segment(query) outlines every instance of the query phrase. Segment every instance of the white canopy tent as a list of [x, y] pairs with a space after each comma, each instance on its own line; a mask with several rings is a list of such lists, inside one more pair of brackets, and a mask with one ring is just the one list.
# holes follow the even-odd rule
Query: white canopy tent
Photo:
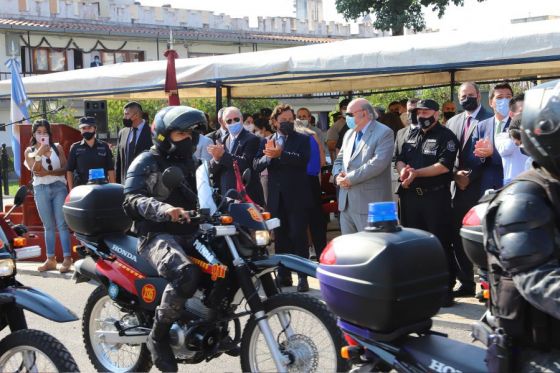
[[[176, 60], [176, 66], [180, 97], [214, 97], [217, 93], [237, 98], [356, 91], [441, 85], [464, 81], [477, 81], [507, 79], [539, 79], [560, 76], [560, 20], [511, 25], [493, 30], [488, 27], [472, 28], [467, 32], [430, 33], [405, 36], [364, 39], [354, 39], [324, 44], [240, 54]], [[121, 98], [132, 99], [167, 98], [163, 90], [167, 61], [147, 62], [127, 63], [28, 77], [22, 79], [28, 95], [31, 99], [48, 98]], [[0, 99], [10, 96], [10, 81], [2, 81], [0, 85]]]

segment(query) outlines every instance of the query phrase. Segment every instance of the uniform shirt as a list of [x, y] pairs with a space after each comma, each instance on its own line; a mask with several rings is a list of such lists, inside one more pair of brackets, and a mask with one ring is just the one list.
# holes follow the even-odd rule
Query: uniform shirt
[[103, 168], [107, 177], [108, 170], [114, 170], [113, 156], [107, 143], [96, 139], [92, 147], [87, 144], [85, 140], [72, 144], [69, 154], [67, 165], [67, 171], [72, 172], [78, 175], [78, 180], [75, 179], [75, 186], [79, 185], [83, 185], [88, 182], [90, 169]]
[[459, 144], [458, 140], [452, 131], [438, 123], [426, 133], [419, 129], [414, 129], [408, 126], [401, 149], [395, 148], [396, 162], [401, 161], [417, 170], [426, 167], [440, 163], [450, 170], [449, 172], [441, 175], [430, 177], [419, 177], [415, 179], [411, 185], [411, 188], [419, 187], [430, 188], [449, 184], [452, 179], [452, 172]]

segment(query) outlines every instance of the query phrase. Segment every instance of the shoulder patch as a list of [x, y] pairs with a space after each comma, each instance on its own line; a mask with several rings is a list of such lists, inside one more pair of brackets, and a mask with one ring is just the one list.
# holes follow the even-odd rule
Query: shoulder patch
[[449, 140], [447, 144], [447, 150], [451, 151], [452, 152], [456, 150], [456, 146], [454, 141], [453, 140]]

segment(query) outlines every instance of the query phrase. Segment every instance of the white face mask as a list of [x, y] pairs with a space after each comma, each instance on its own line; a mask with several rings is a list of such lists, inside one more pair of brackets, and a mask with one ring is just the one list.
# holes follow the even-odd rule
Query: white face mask
[[35, 134], [35, 138], [39, 146], [45, 144], [49, 144], [49, 135], [39, 134]]
[[243, 124], [244, 129], [252, 133], [254, 132], [254, 129], [255, 127], [253, 123]]
[[307, 127], [308, 127], [309, 123], [309, 120], [305, 119], [305, 120], [300, 119], [299, 121], [300, 121], [302, 126]]

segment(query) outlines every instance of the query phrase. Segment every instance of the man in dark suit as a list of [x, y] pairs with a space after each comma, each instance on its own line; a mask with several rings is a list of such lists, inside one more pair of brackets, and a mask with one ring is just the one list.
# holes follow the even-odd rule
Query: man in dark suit
[[[212, 155], [212, 159], [210, 163], [210, 171], [213, 176], [213, 180], [219, 180], [219, 184], [221, 194], [226, 193], [230, 189], [236, 189], [236, 178], [235, 176], [233, 162], [237, 161], [241, 174], [247, 169], [252, 167], [254, 159], [258, 151], [260, 144], [259, 138], [243, 128], [242, 115], [239, 109], [235, 107], [227, 107], [223, 113], [223, 120], [225, 121], [228, 131], [223, 144], [217, 144], [208, 146], [208, 152]], [[249, 183], [246, 188], [249, 196], [253, 201], [260, 205], [264, 205], [264, 199], [259, 173], [253, 172]]]
[[[278, 132], [267, 141], [262, 155], [255, 160], [255, 170], [259, 172], [268, 169], [268, 194], [267, 207], [274, 216], [280, 218], [282, 224], [275, 232], [276, 253], [293, 253], [308, 259], [309, 253], [308, 249], [307, 228], [308, 224], [307, 211], [311, 206], [311, 194], [307, 174], [307, 166], [310, 156], [310, 143], [307, 135], [297, 133], [294, 129], [295, 114], [292, 108], [288, 105], [281, 104], [276, 107], [272, 114], [273, 123]], [[277, 282], [282, 286], [292, 286], [291, 273], [279, 267]], [[309, 286], [305, 276], [299, 274], [298, 291], [309, 291]]]
[[451, 186], [453, 198], [453, 218], [454, 222], [453, 235], [453, 248], [458, 267], [456, 273], [462, 287], [453, 293], [455, 297], [475, 295], [475, 289], [473, 265], [465, 254], [459, 233], [464, 215], [474, 206], [482, 195], [481, 190], [481, 184], [482, 174], [486, 165], [486, 159], [475, 156], [474, 152], [477, 140], [472, 136], [479, 122], [488, 118], [492, 117], [492, 113], [486, 110], [481, 104], [481, 96], [478, 86], [471, 82], [464, 82], [459, 89], [459, 101], [465, 111], [449, 119], [446, 126], [456, 135], [460, 142], [460, 146], [454, 168], [454, 181]]
[[94, 56], [94, 60], [90, 63], [90, 67], [97, 67], [102, 66], [102, 64], [100, 60], [99, 56]]
[[124, 183], [129, 165], [131, 164], [135, 157], [152, 146], [152, 139], [150, 126], [143, 118], [143, 113], [141, 105], [137, 102], [131, 101], [124, 106], [123, 124], [124, 128], [120, 130], [117, 139], [116, 175], [117, 183]]
[[225, 121], [223, 120], [223, 116], [225, 109], [226, 108], [222, 108], [218, 111], [217, 116], [217, 120], [219, 127], [218, 129], [207, 134], [206, 137], [210, 138], [214, 143], [215, 144], [223, 144], [228, 132]]

